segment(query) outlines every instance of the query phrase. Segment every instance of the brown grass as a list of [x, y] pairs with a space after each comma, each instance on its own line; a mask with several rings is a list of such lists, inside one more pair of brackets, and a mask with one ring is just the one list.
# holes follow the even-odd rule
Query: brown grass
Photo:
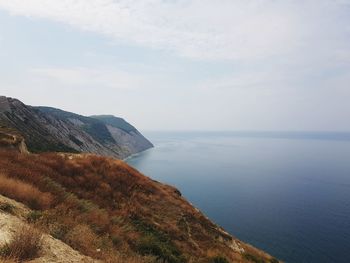
[[[143, 255], [148, 251], [161, 251], [167, 258], [171, 252], [177, 259], [169, 261], [169, 263], [188, 262], [207, 262], [209, 257], [205, 252], [211, 250], [226, 257], [231, 261], [248, 262], [218, 240], [222, 235], [213, 224], [181, 197], [175, 188], [163, 185], [151, 180], [123, 162], [118, 160], [91, 155], [71, 155], [51, 153], [26, 155], [8, 151], [0, 151], [0, 193], [29, 205], [33, 208], [33, 203], [38, 204], [36, 209], [43, 209], [40, 217], [35, 217], [32, 221], [42, 229], [50, 234], [75, 248], [83, 254], [109, 262], [123, 262], [127, 263], [152, 262], [152, 257], [136, 255], [139, 253]], [[153, 244], [142, 248], [140, 242], [146, 237], [151, 237]], [[260, 257], [258, 251], [252, 251], [253, 254]], [[265, 255], [261, 255], [266, 259], [270, 258]]]
[[0, 263], [18, 263], [18, 260], [13, 259], [9, 258], [0, 258]]
[[16, 179], [9, 178], [1, 174], [0, 175], [0, 194], [24, 203], [30, 207], [34, 209], [45, 209], [49, 208], [52, 201], [52, 195], [48, 193], [44, 193], [40, 191], [34, 186]]
[[41, 232], [31, 226], [24, 226], [16, 232], [12, 237], [12, 240], [2, 248], [2, 255], [8, 260], [12, 259], [14, 261], [18, 260], [19, 261], [27, 260], [32, 259], [38, 257], [42, 246], [42, 236]]
[[67, 235], [65, 240], [71, 247], [79, 251], [83, 251], [85, 255], [94, 256], [96, 253], [96, 248], [95, 250], [97, 239], [98, 241], [98, 236], [94, 233], [88, 225], [78, 225], [72, 229]]

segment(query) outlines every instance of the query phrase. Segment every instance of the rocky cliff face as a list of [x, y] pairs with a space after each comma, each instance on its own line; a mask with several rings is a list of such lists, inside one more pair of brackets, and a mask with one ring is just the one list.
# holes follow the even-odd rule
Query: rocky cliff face
[[12, 129], [18, 132], [25, 140], [30, 152], [62, 151], [60, 152], [85, 152], [114, 157], [123, 159], [130, 155], [147, 149], [153, 146], [137, 129], [122, 119], [112, 116], [101, 116], [87, 117], [53, 108], [45, 107], [34, 107], [26, 105], [18, 100], [2, 96], [0, 98], [0, 127], [8, 129]]
[[137, 129], [128, 123], [124, 119], [109, 115], [102, 115], [98, 116], [91, 116], [91, 117], [101, 121], [105, 124], [108, 130], [112, 136], [114, 140], [118, 141], [119, 144], [128, 155], [142, 151], [148, 149], [153, 146]]

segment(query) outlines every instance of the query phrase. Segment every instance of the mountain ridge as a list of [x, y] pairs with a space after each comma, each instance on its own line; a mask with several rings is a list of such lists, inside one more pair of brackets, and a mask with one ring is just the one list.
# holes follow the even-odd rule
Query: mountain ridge
[[[17, 99], [0, 96], [0, 125], [4, 128], [11, 128], [19, 132], [25, 139], [29, 150], [33, 152], [42, 152], [51, 151], [76, 153], [81, 152], [91, 153], [123, 159], [131, 155], [145, 150], [153, 146], [136, 128], [121, 118], [112, 115], [108, 115], [89, 117], [51, 107], [41, 106], [32, 106], [26, 105]], [[104, 116], [108, 116], [108, 121], [106, 124]], [[108, 124], [113, 122], [113, 126]], [[117, 123], [121, 124], [118, 127]]]

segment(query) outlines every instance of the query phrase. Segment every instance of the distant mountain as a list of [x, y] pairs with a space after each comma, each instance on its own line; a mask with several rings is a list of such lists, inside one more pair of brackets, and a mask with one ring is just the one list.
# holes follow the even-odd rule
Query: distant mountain
[[50, 107], [35, 107], [26, 105], [16, 99], [0, 96], [0, 125], [2, 129], [11, 129], [17, 132], [24, 138], [29, 151], [34, 152], [46, 152], [50, 151], [65, 152], [85, 152], [114, 157], [123, 159], [132, 154], [143, 151], [153, 146], [138, 130], [123, 119], [109, 115], [95, 116], [88, 117]]

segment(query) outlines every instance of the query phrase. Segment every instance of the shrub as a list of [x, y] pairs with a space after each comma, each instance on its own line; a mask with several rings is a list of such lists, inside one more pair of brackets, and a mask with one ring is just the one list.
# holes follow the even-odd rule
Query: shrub
[[110, 220], [111, 224], [116, 225], [118, 224], [123, 223], [123, 218], [118, 216], [112, 216]]
[[263, 259], [259, 258], [256, 256], [249, 253], [244, 253], [243, 256], [246, 260], [256, 263], [265, 263], [265, 261]]
[[0, 210], [1, 210], [7, 213], [13, 214], [15, 208], [12, 204], [6, 203], [1, 203], [0, 206]]
[[183, 257], [180, 253], [171, 243], [167, 242], [163, 242], [158, 239], [154, 236], [153, 235], [149, 235], [147, 236], [142, 238], [138, 245], [138, 252], [143, 255], [151, 255], [156, 256], [158, 260], [160, 260], [164, 262], [173, 263], [181, 263], [185, 261]]
[[16, 179], [9, 178], [3, 175], [0, 175], [0, 193], [8, 197], [24, 203], [33, 209], [45, 209], [49, 208], [52, 200], [52, 195], [48, 193], [44, 193], [42, 192], [32, 185]]
[[33, 259], [38, 257], [40, 251], [42, 246], [42, 234], [36, 229], [31, 226], [24, 226], [16, 232], [12, 237], [11, 241], [3, 246], [1, 249], [1, 255], [13, 259], [15, 259], [20, 261]]
[[73, 248], [81, 252], [86, 255], [92, 256], [94, 255], [96, 251], [96, 247], [95, 243], [98, 238], [96, 234], [92, 231], [88, 225], [77, 225], [77, 226], [73, 228], [70, 232], [68, 232], [65, 238], [65, 241]]
[[111, 238], [113, 245], [116, 246], [120, 245], [122, 243], [122, 239], [118, 236], [112, 235]]
[[95, 208], [88, 212], [87, 216], [86, 214], [86, 219], [91, 227], [94, 231], [95, 233], [100, 234], [106, 233], [108, 229], [110, 222], [108, 213], [103, 209], [101, 209]]
[[55, 223], [50, 225], [49, 226], [49, 233], [55, 238], [64, 241], [66, 236], [69, 231], [69, 226], [63, 224]]
[[170, 263], [175, 263], [186, 262], [183, 256], [176, 246], [173, 244], [167, 234], [161, 231], [149, 224], [137, 218], [133, 218], [133, 225], [140, 231], [144, 234], [137, 246], [138, 252], [142, 255], [151, 255], [156, 256], [158, 260]]
[[41, 218], [43, 214], [42, 213], [41, 211], [34, 211], [36, 210], [29, 212], [27, 216], [27, 221], [30, 222], [35, 222]]
[[96, 209], [96, 205], [91, 202], [92, 201], [84, 200], [79, 200], [78, 203], [78, 209], [82, 212], [88, 212], [94, 209]]

